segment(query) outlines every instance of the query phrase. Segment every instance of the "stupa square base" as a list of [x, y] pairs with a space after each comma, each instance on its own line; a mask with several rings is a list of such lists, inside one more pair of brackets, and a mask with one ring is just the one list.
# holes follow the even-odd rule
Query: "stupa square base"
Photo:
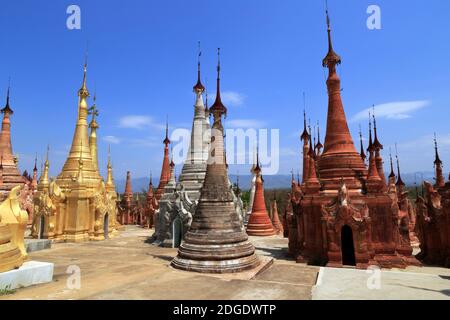
[[23, 264], [20, 268], [1, 273], [0, 274], [0, 289], [6, 289], [13, 290], [19, 288], [24, 287], [51, 282], [53, 278], [54, 263], [32, 261], [28, 261]]
[[[257, 266], [252, 268], [237, 272], [221, 272], [223, 273], [218, 272], [214, 273], [208, 272], [204, 272], [196, 271], [204, 275], [208, 275], [219, 278], [225, 280], [250, 280], [254, 278], [273, 265], [274, 259], [270, 257], [258, 255], [258, 260], [259, 262]], [[191, 272], [195, 270], [185, 270], [174, 267], [171, 263], [171, 268], [178, 271], [183, 272]]]

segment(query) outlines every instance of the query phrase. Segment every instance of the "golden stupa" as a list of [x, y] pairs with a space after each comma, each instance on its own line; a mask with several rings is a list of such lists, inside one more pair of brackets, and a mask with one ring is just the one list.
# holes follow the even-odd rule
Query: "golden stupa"
[[[32, 237], [52, 239], [57, 241], [78, 242], [90, 240], [102, 240], [109, 237], [116, 232], [117, 223], [116, 192], [112, 176], [112, 166], [108, 158], [108, 175], [106, 185], [100, 174], [98, 168], [97, 130], [99, 127], [96, 121], [97, 111], [94, 98], [94, 105], [88, 109], [87, 100], [89, 96], [89, 92], [86, 86], [86, 78], [87, 64], [85, 63], [82, 87], [78, 92], [79, 99], [78, 106], [78, 116], [70, 152], [61, 172], [56, 179], [49, 181], [48, 172], [49, 167], [48, 154], [45, 164], [44, 171], [40, 179], [34, 199], [35, 207], [35, 213], [32, 230]], [[88, 115], [92, 116], [91, 121], [88, 126]]]

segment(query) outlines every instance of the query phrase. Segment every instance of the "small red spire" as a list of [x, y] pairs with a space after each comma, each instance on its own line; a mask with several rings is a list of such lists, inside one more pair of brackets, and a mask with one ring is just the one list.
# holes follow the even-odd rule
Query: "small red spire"
[[435, 166], [440, 165], [442, 165], [442, 162], [439, 156], [438, 150], [438, 146], [437, 142], [436, 133], [434, 133], [434, 137], [435, 153], [435, 159], [434, 164]]
[[391, 150], [390, 151], [390, 165], [391, 171], [389, 177], [390, 178], [395, 178], [395, 176], [393, 162]]
[[397, 169], [398, 176], [397, 179], [396, 186], [400, 186], [401, 187], [405, 186], [405, 184], [402, 180], [400, 171], [399, 156], [398, 158], [397, 145], [396, 148], [396, 153]]
[[360, 144], [360, 155], [363, 161], [365, 162], [366, 158], [367, 158], [365, 153], [364, 150], [363, 139], [362, 135], [361, 126], [359, 128]]
[[376, 150], [381, 150], [383, 149], [383, 145], [379, 142], [377, 135], [377, 130], [375, 114], [375, 106], [373, 106], [373, 111], [372, 116], [373, 116], [374, 134], [374, 139], [373, 146], [375, 149]]
[[445, 183], [445, 179], [443, 175], [442, 164], [442, 162], [439, 156], [438, 150], [438, 146], [437, 142], [436, 133], [434, 134], [435, 154], [435, 159], [434, 163], [435, 171], [435, 178], [436, 184], [435, 182], [435, 187], [438, 188], [444, 187]]
[[[302, 134], [301, 135], [301, 140], [303, 141], [307, 141], [308, 138], [309, 140], [309, 134], [307, 128], [306, 115], [306, 111], [304, 108], [303, 112], [304, 118], [304, 129]], [[304, 99], [305, 101], [305, 93], [303, 93]]]
[[12, 109], [10, 107], [10, 85], [8, 85], [6, 101], [6, 104], [4, 108], [2, 110], [1, 108], [1, 113], [5, 114], [6, 115], [12, 115], [14, 113]]
[[272, 224], [277, 233], [277, 234], [282, 235], [284, 232], [283, 224], [281, 222], [279, 218], [278, 208], [276, 199], [275, 196], [271, 203], [272, 219]]
[[317, 144], [315, 146], [315, 150], [316, 148], [318, 155], [323, 147], [323, 144], [321, 143], [320, 134], [320, 130], [319, 121], [317, 121]]
[[377, 170], [375, 157], [374, 153], [374, 149], [370, 151], [369, 160], [369, 164], [368, 181], [381, 181], [381, 179], [379, 175]]
[[[309, 147], [308, 156], [312, 157], [313, 158], [315, 157], [314, 152], [313, 143], [312, 145], [312, 140], [313, 139], [309, 138]], [[311, 128], [309, 128], [310, 133], [311, 132]]]
[[125, 189], [124, 195], [127, 196], [132, 196], [133, 192], [132, 194], [131, 179], [131, 175], [130, 171], [127, 171], [127, 173]]
[[170, 139], [168, 137], [168, 118], [167, 116], [166, 123], [165, 136], [165, 140], [164, 138], [163, 142], [166, 146], [171, 143]]
[[156, 199], [159, 201], [164, 193], [164, 189], [166, 185], [170, 179], [171, 174], [170, 173], [169, 147], [168, 145], [171, 143], [168, 137], [168, 122], [167, 120], [166, 127], [166, 137], [164, 140], [164, 154], [161, 172], [159, 183], [156, 193]]
[[374, 151], [374, 147], [372, 139], [372, 123], [370, 113], [369, 111], [369, 142], [367, 151], [370, 153], [373, 149]]
[[261, 170], [259, 166], [258, 152], [257, 155], [257, 164], [255, 169], [256, 175], [255, 190], [255, 194], [252, 207], [252, 212], [249, 218], [247, 226], [247, 234], [254, 236], [268, 236], [275, 235], [276, 231], [273, 226], [265, 205], [264, 192], [263, 180], [261, 176]]
[[150, 173], [150, 178], [149, 185], [148, 189], [147, 196], [149, 196], [153, 197], [153, 186], [152, 177], [152, 173]]
[[334, 69], [336, 65], [340, 64], [341, 62], [341, 58], [333, 49], [331, 35], [331, 31], [329, 13], [327, 8], [326, 11], [326, 20], [327, 24], [328, 40], [328, 46], [329, 46], [327, 55], [326, 56], [323, 60], [323, 66], [332, 69]]

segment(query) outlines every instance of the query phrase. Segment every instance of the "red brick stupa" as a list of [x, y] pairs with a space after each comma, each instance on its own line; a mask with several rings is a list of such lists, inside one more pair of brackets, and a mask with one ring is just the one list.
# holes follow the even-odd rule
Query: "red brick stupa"
[[1, 166], [0, 183], [0, 202], [5, 200], [12, 188], [25, 183], [26, 179], [19, 173], [17, 159], [13, 154], [11, 140], [11, 117], [14, 113], [10, 106], [10, 90], [8, 86], [8, 89], [5, 107], [0, 110], [3, 115], [0, 136], [0, 162]]
[[271, 203], [271, 217], [272, 223], [277, 234], [280, 235], [284, 235], [284, 228], [279, 218], [278, 208], [276, 199], [274, 198]]
[[222, 116], [228, 112], [221, 100], [220, 91], [220, 59], [218, 65], [217, 89], [216, 100], [209, 110], [213, 117], [213, 123], [211, 135], [211, 150], [208, 157], [206, 176], [201, 191], [200, 197], [191, 226], [180, 246], [176, 257], [172, 260], [171, 265], [176, 268], [188, 271], [211, 273], [224, 273], [239, 272], [257, 267], [261, 263], [255, 253], [255, 247], [249, 242], [248, 237], [243, 228], [242, 223], [235, 208], [232, 191], [229, 184], [224, 148], [224, 129], [222, 123]]
[[131, 174], [129, 170], [127, 173], [125, 189], [123, 196], [118, 206], [119, 222], [123, 225], [135, 224], [135, 216], [136, 204], [133, 195], [131, 184]]
[[277, 233], [268, 214], [266, 207], [264, 196], [264, 192], [263, 181], [259, 161], [259, 157], [257, 153], [257, 162], [254, 171], [256, 175], [255, 189], [255, 193], [254, 200], [252, 208], [252, 212], [249, 218], [246, 231], [248, 235], [253, 236], [271, 236]]
[[[412, 255], [412, 249], [408, 241], [404, 241], [402, 225], [399, 225], [399, 211], [395, 184], [387, 192], [380, 152], [382, 146], [375, 131], [375, 141], [369, 140], [369, 168], [365, 165], [362, 154], [358, 153], [350, 134], [341, 97], [340, 79], [336, 71], [336, 66], [341, 63], [341, 58], [333, 49], [329, 16], [327, 10], [328, 52], [323, 61], [323, 66], [328, 68], [329, 72], [327, 81], [328, 99], [327, 127], [323, 153], [319, 157], [315, 155], [311, 141], [311, 134], [305, 133], [301, 138], [309, 140], [308, 156], [304, 160], [304, 172], [308, 172], [300, 192], [296, 189], [300, 187], [293, 184], [291, 203], [293, 213], [289, 220], [289, 253], [300, 262], [307, 262], [313, 264], [325, 264], [332, 267], [353, 266], [364, 268], [370, 265], [376, 265], [387, 268], [396, 267], [403, 268], [411, 264], [420, 264]], [[306, 152], [306, 141], [304, 141], [304, 155]], [[369, 134], [372, 138], [372, 129]]]
[[155, 215], [156, 209], [158, 205], [156, 198], [154, 194], [153, 189], [152, 175], [150, 175], [150, 180], [145, 202], [144, 213], [146, 217], [147, 221], [147, 223], [146, 227], [151, 228], [152, 228], [155, 222]]
[[168, 120], [166, 123], [165, 139], [163, 140], [164, 146], [164, 156], [162, 166], [161, 174], [159, 183], [155, 196], [157, 201], [159, 201], [164, 193], [165, 186], [166, 186], [170, 179], [171, 175], [170, 171], [169, 150], [169, 145], [171, 142], [169, 138], [168, 137]]

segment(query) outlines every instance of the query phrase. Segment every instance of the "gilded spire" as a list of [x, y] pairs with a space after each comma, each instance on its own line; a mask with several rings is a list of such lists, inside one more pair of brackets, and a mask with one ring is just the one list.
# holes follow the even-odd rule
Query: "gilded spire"
[[31, 186], [33, 190], [36, 190], [38, 184], [37, 177], [37, 156], [36, 154], [35, 161], [33, 171], [33, 175], [31, 183]]
[[86, 53], [85, 59], [83, 75], [83, 80], [82, 85], [78, 92], [78, 96], [81, 98], [85, 98], [89, 97], [89, 92], [86, 85], [87, 71], [87, 55]]
[[92, 118], [90, 123], [89, 126], [91, 130], [89, 138], [89, 146], [92, 159], [92, 163], [94, 167], [94, 169], [98, 171], [98, 154], [97, 137], [97, 133], [96, 133], [99, 126], [96, 121], [96, 117], [99, 115], [98, 111], [96, 107], [96, 94], [94, 94], [94, 99], [92, 107], [88, 109], [88, 114], [91, 114]]
[[81, 156], [83, 163], [82, 167], [83, 173], [82, 173], [84, 181], [90, 186], [98, 185], [101, 179], [98, 169], [98, 165], [96, 157], [93, 162], [90, 144], [96, 147], [96, 143], [89, 143], [92, 141], [89, 132], [88, 117], [89, 113], [87, 99], [89, 95], [86, 84], [87, 62], [87, 58], [84, 65], [83, 80], [81, 88], [78, 92], [79, 99], [78, 104], [78, 115], [75, 130], [73, 137], [72, 143], [68, 157], [63, 167], [62, 172], [58, 175], [57, 182], [63, 188], [69, 184], [73, 177], [79, 174], [80, 167], [79, 162]]
[[112, 169], [111, 159], [110, 152], [110, 146], [108, 146], [108, 153], [107, 172], [107, 177], [106, 184], [105, 184], [108, 190], [108, 191], [115, 190], [115, 186], [114, 181]]
[[205, 88], [201, 82], [201, 65], [200, 58], [202, 53], [201, 51], [200, 44], [200, 40], [198, 43], [198, 71], [197, 69], [198, 77], [197, 82], [195, 86], [193, 88], [194, 92], [198, 94], [202, 94], [205, 90]]
[[45, 163], [44, 164], [44, 168], [42, 172], [41, 176], [39, 180], [38, 189], [41, 190], [49, 186], [49, 154], [50, 146], [47, 146], [46, 159]]
[[221, 100], [220, 91], [220, 48], [218, 48], [218, 54], [217, 75], [217, 85], [215, 102], [213, 104], [210, 109], [210, 113], [215, 114], [216, 114], [220, 117], [227, 114], [227, 109], [223, 104]]
[[83, 184], [84, 180], [83, 173], [84, 164], [83, 157], [83, 144], [81, 139], [80, 143], [81, 147], [80, 152], [78, 163], [78, 179], [77, 181], [79, 185]]
[[88, 115], [89, 114], [92, 116], [91, 121], [89, 126], [96, 129], [99, 128], [99, 127], [96, 121], [96, 117], [100, 115], [96, 106], [96, 93], [94, 93], [93, 101], [93, 105], [91, 107], [88, 111]]

